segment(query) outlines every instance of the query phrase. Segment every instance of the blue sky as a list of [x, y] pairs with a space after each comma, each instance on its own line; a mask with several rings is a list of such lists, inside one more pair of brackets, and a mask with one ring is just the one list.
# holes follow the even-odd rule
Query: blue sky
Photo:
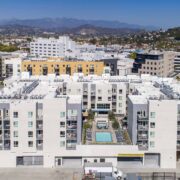
[[24, 19], [48, 17], [69, 17], [81, 19], [90, 19], [117, 20], [121, 22], [125, 22], [130, 23], [144, 25], [153, 25], [161, 27], [165, 27], [180, 26], [180, 0], [0, 0], [0, 20], [4, 19], [17, 18]]

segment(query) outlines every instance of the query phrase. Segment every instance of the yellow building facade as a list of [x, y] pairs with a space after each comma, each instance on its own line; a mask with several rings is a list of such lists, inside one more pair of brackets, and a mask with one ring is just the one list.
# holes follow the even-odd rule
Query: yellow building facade
[[26, 60], [22, 61], [21, 68], [22, 72], [30, 72], [31, 75], [41, 75], [54, 74], [58, 75], [65, 74], [73, 75], [75, 73], [82, 73], [85, 75], [95, 74], [98, 75], [102, 75], [104, 70], [104, 62], [100, 61], [66, 61], [56, 60], [52, 60], [48, 59], [50, 60]]

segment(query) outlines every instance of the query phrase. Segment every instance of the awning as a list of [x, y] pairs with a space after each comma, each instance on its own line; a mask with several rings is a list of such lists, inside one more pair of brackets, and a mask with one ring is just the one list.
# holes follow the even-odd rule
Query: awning
[[144, 154], [118, 154], [118, 157], [144, 157]]

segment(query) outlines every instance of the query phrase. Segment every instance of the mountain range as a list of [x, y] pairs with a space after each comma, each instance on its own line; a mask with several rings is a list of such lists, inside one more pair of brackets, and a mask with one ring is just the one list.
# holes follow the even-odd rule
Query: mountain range
[[89, 26], [102, 28], [119, 29], [130, 29], [157, 30], [158, 28], [154, 26], [144, 26], [136, 24], [132, 24], [124, 23], [117, 21], [98, 20], [85, 20], [70, 18], [42, 18], [40, 19], [15, 19], [5, 20], [1, 20], [0, 23], [1, 26], [8, 25], [17, 25], [33, 27], [44, 29], [68, 29], [77, 28], [81, 26], [87, 25]]

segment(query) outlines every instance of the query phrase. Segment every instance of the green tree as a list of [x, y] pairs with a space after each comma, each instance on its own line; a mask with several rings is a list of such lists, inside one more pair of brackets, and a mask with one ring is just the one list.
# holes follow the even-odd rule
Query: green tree
[[114, 120], [112, 124], [113, 129], [118, 129], [119, 128], [119, 124], [117, 120]]

